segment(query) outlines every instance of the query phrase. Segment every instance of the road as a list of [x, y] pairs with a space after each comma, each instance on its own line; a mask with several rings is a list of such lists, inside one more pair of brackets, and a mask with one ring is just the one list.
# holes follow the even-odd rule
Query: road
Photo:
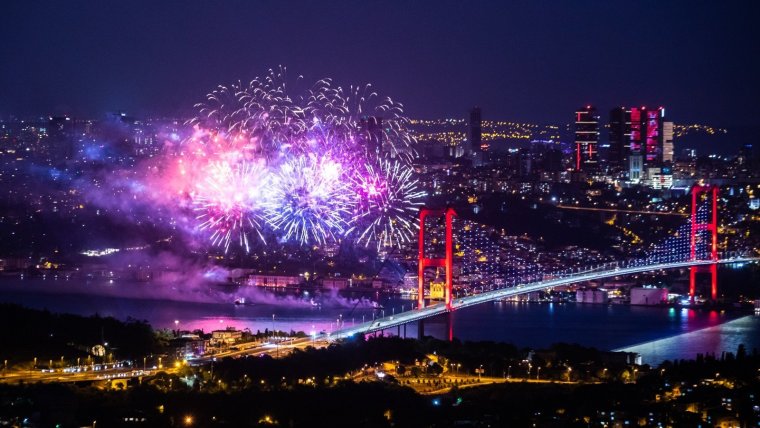
[[[58, 369], [51, 371], [37, 369], [33, 370], [14, 370], [0, 371], [0, 383], [71, 382], [97, 381], [130, 378], [153, 375], [159, 372], [174, 373], [179, 369], [170, 364], [160, 369], [154, 368], [118, 367], [100, 370], [94, 370], [88, 366], [81, 366], [84, 371], [75, 371]], [[194, 365], [200, 365], [209, 363], [218, 359], [229, 357], [234, 358], [253, 356], [269, 355], [276, 358], [288, 355], [295, 349], [304, 349], [310, 346], [317, 348], [327, 346], [330, 342], [324, 339], [306, 338], [285, 339], [279, 343], [259, 342], [240, 343], [236, 345], [237, 350], [229, 350], [189, 361], [188, 363]]]
[[310, 346], [312, 347], [319, 348], [329, 345], [329, 342], [326, 337], [315, 338], [307, 337], [305, 338], [297, 338], [287, 339], [277, 342], [253, 342], [237, 344], [235, 346], [236, 350], [229, 350], [204, 356], [191, 361], [192, 364], [201, 364], [223, 358], [229, 357], [236, 358], [248, 356], [252, 356], [269, 355], [273, 357], [281, 357], [289, 354], [295, 349], [304, 349]]
[[78, 372], [65, 372], [59, 369], [51, 372], [38, 370], [10, 370], [0, 375], [0, 383], [32, 383], [41, 382], [45, 383], [58, 382], [76, 382], [99, 381], [119, 379], [125, 379], [137, 377], [153, 375], [161, 371], [172, 373], [176, 370], [173, 368], [167, 368], [159, 370], [153, 369], [149, 369], [145, 370], [132, 367], [122, 367], [120, 368], [101, 370], [90, 370]]

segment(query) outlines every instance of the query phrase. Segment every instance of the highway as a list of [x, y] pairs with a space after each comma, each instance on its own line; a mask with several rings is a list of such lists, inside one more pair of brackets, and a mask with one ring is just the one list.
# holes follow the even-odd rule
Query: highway
[[[737, 257], [716, 261], [690, 261], [643, 265], [626, 266], [625, 264], [611, 263], [564, 276], [553, 277], [546, 275], [539, 281], [485, 292], [470, 296], [453, 298], [451, 311], [458, 309], [532, 292], [545, 290], [550, 288], [606, 278], [662, 270], [683, 268], [700, 265], [743, 263], [759, 261], [760, 257]], [[319, 339], [335, 340], [359, 334], [370, 333], [396, 327], [401, 325], [439, 315], [449, 311], [444, 304], [437, 304], [419, 309], [415, 309], [338, 330]]]
[[10, 370], [0, 375], [0, 383], [32, 383], [41, 382], [45, 383], [56, 382], [76, 382], [99, 381], [119, 379], [126, 379], [136, 377], [153, 375], [162, 371], [169, 373], [173, 372], [174, 368], [166, 368], [158, 370], [154, 369], [138, 369], [134, 367], [122, 367], [113, 369], [97, 370], [91, 370], [76, 372], [65, 372], [59, 369], [53, 371], [33, 370]]
[[228, 357], [237, 358], [247, 356], [252, 356], [269, 355], [273, 357], [281, 357], [289, 354], [295, 349], [304, 349], [310, 346], [317, 348], [326, 346], [330, 343], [326, 337], [306, 337], [304, 338], [288, 338], [275, 343], [271, 342], [262, 343], [258, 342], [243, 343], [235, 345], [236, 350], [231, 349], [221, 352], [194, 359], [188, 362], [194, 365], [204, 364], [214, 360]]
[[[36, 369], [32, 370], [16, 370], [0, 371], [0, 383], [71, 382], [80, 382], [122, 379], [154, 375], [160, 372], [173, 373], [179, 369], [168, 363], [160, 369], [155, 368], [121, 367], [116, 367], [108, 369], [96, 370], [82, 366], [85, 370], [80, 371], [56, 369], [52, 371]], [[225, 357], [238, 358], [248, 356], [254, 356], [269, 355], [276, 358], [288, 355], [295, 349], [304, 349], [310, 346], [318, 348], [330, 345], [326, 339], [306, 338], [288, 338], [277, 343], [267, 342], [253, 342], [237, 344], [234, 350], [228, 350], [187, 361], [192, 365], [203, 365]]]

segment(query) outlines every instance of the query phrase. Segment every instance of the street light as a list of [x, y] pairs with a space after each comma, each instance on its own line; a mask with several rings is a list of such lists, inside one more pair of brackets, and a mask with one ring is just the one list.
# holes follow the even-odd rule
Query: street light
[[275, 338], [275, 314], [273, 314], [272, 317], [272, 338], [275, 343], [276, 349], [276, 356], [279, 357], [279, 345]]
[[537, 369], [537, 380], [540, 380], [540, 372], [541, 368], [540, 365]]

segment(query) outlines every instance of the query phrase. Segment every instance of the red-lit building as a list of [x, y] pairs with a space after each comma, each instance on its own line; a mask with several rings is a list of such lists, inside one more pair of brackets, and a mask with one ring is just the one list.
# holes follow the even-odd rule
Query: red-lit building
[[579, 109], [575, 113], [575, 171], [582, 172], [592, 172], [597, 170], [599, 165], [598, 145], [599, 141], [599, 118], [595, 107], [589, 105]]
[[642, 106], [633, 108], [617, 107], [610, 111], [610, 145], [608, 163], [616, 171], [626, 171], [629, 181], [636, 183], [646, 179], [646, 171], [650, 168], [661, 168], [673, 161], [673, 123], [665, 121], [665, 109], [661, 107], [654, 109], [648, 109]]

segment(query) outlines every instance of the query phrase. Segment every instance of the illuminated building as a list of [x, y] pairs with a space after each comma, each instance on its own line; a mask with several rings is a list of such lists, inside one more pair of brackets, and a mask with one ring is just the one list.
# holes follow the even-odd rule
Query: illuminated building
[[674, 160], [674, 145], [673, 141], [674, 133], [674, 122], [663, 122], [662, 129], [661, 137], [662, 141], [662, 159], [663, 163], [672, 163]]
[[668, 165], [669, 166], [655, 167], [651, 167], [647, 168], [647, 177], [646, 184], [650, 187], [657, 190], [662, 189], [670, 189], [673, 185], [673, 178], [672, 167]]
[[643, 163], [643, 156], [639, 153], [631, 153], [629, 156], [629, 181], [632, 183], [637, 184], [641, 181], [642, 177]]
[[593, 171], [598, 168], [598, 151], [599, 133], [598, 129], [599, 121], [599, 117], [596, 112], [596, 108], [587, 105], [585, 108], [578, 109], [575, 113], [575, 170], [584, 172]]
[[748, 204], [750, 209], [755, 210], [756, 210], [760, 209], [760, 198], [751, 197], [749, 200]]
[[655, 164], [659, 162], [661, 158], [662, 149], [660, 145], [660, 132], [661, 124], [660, 117], [664, 117], [664, 109], [660, 108], [659, 110], [653, 111], [649, 110], [643, 112], [642, 116], [645, 117], [644, 132], [644, 142], [643, 151], [646, 164], [649, 165]]
[[635, 287], [630, 289], [630, 305], [660, 305], [668, 302], [668, 290], [664, 288], [651, 288]]
[[[628, 177], [630, 182], [635, 184], [643, 180], [651, 181], [653, 177], [648, 177], [647, 170], [663, 176], [670, 168], [665, 169], [662, 167], [673, 164], [674, 148], [673, 142], [674, 132], [674, 123], [665, 121], [665, 110], [662, 106], [652, 111], [644, 107], [627, 110], [623, 108], [615, 109], [611, 112], [611, 141], [613, 128], [612, 118], [617, 115], [617, 122], [621, 122], [620, 118], [629, 119], [629, 130], [624, 126], [615, 125], [616, 138], [624, 143], [618, 143], [618, 147], [623, 151], [622, 157], [628, 156]], [[661, 184], [672, 180], [672, 177], [663, 179], [660, 175], [658, 179]], [[630, 135], [629, 145], [624, 144], [626, 132]]]

